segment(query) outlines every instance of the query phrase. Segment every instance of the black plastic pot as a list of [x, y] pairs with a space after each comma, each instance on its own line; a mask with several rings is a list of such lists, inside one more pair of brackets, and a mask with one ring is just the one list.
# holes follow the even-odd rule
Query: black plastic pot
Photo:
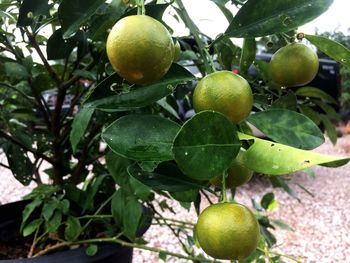
[[[133, 249], [128, 247], [122, 247], [116, 244], [98, 244], [98, 251], [96, 255], [92, 257], [86, 255], [84, 246], [76, 249], [64, 251], [60, 251], [52, 254], [30, 259], [20, 259], [0, 260], [0, 263], [54, 263], [131, 263], [132, 260]], [[18, 232], [21, 222], [23, 209], [29, 203], [25, 201], [19, 201], [0, 206], [0, 242], [20, 242], [22, 237], [20, 236]], [[142, 235], [146, 232], [150, 225], [144, 226], [139, 231], [138, 235]]]

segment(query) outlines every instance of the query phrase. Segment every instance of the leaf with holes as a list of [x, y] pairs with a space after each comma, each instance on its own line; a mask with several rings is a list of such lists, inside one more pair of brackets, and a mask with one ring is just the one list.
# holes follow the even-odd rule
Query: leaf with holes
[[329, 167], [336, 167], [344, 165], [350, 161], [350, 157], [333, 156], [321, 154], [315, 152], [303, 150], [265, 140], [252, 136], [240, 133], [239, 134], [239, 140], [252, 141], [253, 143], [246, 151], [242, 152], [242, 157], [240, 160], [244, 166], [259, 173], [270, 175], [283, 175], [306, 169], [315, 165], [321, 165]]

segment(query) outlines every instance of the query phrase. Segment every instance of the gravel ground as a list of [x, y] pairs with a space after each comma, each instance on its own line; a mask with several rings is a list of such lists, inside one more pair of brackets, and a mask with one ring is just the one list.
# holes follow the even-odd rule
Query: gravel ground
[[[282, 220], [295, 230], [291, 231], [278, 229], [275, 233], [278, 241], [278, 251], [285, 254], [303, 257], [303, 262], [316, 263], [350, 262], [350, 202], [350, 163], [337, 169], [318, 167], [313, 168], [316, 178], [303, 173], [297, 173], [291, 176], [291, 187], [301, 201], [293, 198], [280, 189], [273, 189], [264, 178], [256, 178], [236, 192], [236, 201], [251, 207], [251, 198], [258, 200], [268, 191], [273, 191], [279, 203], [279, 207], [271, 213], [272, 218]], [[33, 186], [25, 187], [18, 183], [6, 169], [0, 167], [0, 203], [6, 203], [21, 199], [23, 195], [27, 194]], [[143, 238], [150, 241], [149, 245], [179, 253], [183, 252], [176, 238], [168, 228], [153, 225]], [[339, 138], [336, 148], [328, 141], [316, 150], [322, 153], [338, 155], [350, 155], [350, 135]], [[161, 262], [157, 253], [135, 249], [133, 263], [152, 263]], [[189, 212], [178, 205], [174, 205], [175, 214], [168, 213], [169, 217], [193, 222], [197, 219], [192, 207]], [[185, 260], [168, 257], [166, 262], [188, 262]], [[301, 184], [313, 194], [313, 197], [296, 185]], [[208, 205], [204, 202], [202, 209]]]

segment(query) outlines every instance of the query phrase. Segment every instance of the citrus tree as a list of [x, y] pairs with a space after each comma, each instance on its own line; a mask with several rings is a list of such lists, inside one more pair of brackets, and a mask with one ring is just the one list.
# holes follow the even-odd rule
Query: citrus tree
[[[282, 176], [317, 165], [335, 167], [344, 165], [350, 158], [317, 154], [311, 150], [324, 143], [324, 137], [318, 126], [320, 121], [331, 126], [326, 114], [319, 114], [312, 108], [315, 104], [332, 114], [332, 98], [316, 88], [306, 86], [318, 72], [318, 58], [312, 49], [300, 42], [305, 39], [346, 67], [350, 66], [350, 52], [340, 44], [322, 36], [297, 34], [297, 28], [322, 14], [332, 4], [332, 0], [255, 0], [241, 1], [213, 0], [230, 24], [216, 39], [210, 39], [202, 33], [191, 19], [182, 1], [102, 0], [1, 0], [0, 5], [0, 45], [1, 147], [8, 160], [0, 165], [11, 170], [16, 179], [26, 186], [33, 181], [38, 185], [27, 198], [29, 203], [23, 212], [21, 232], [32, 243], [27, 257], [43, 255], [61, 248], [88, 243], [88, 255], [96, 253], [98, 243], [108, 242], [154, 251], [165, 261], [168, 255], [199, 262], [213, 261], [212, 257], [247, 262], [283, 262], [283, 256], [273, 251], [276, 241], [270, 231], [274, 226], [264, 212], [274, 200], [273, 193], [267, 193], [259, 204], [254, 201], [254, 210], [235, 202], [234, 189], [250, 180], [253, 172], [267, 176], [274, 186], [290, 189]], [[179, 239], [185, 252], [180, 254], [150, 246], [137, 235], [138, 229], [151, 218], [157, 223], [167, 225]], [[275, 53], [270, 63], [256, 60], [256, 38], [271, 36], [286, 45]], [[194, 206], [198, 214], [198, 223], [163, 217], [161, 210], [171, 209], [169, 202], [178, 202], [185, 207]], [[171, 27], [162, 21], [163, 13], [169, 9], [189, 30], [189, 36], [173, 37]], [[253, 125], [266, 135], [265, 139], [255, 137], [249, 129]], [[201, 213], [201, 198], [207, 196], [212, 204]], [[180, 112], [183, 107], [194, 108], [195, 114], [189, 118]], [[243, 47], [233, 45], [232, 38], [244, 38]], [[235, 5], [239, 11], [234, 15], [227, 9], [227, 5]], [[250, 76], [249, 67], [254, 63], [258, 76]], [[192, 66], [203, 76], [197, 79], [189, 70]], [[231, 71], [238, 66], [239, 75]]]

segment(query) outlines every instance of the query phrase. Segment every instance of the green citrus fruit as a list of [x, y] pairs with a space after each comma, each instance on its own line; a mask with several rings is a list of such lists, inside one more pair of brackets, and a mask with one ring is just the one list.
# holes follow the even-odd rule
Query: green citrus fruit
[[208, 207], [199, 215], [196, 227], [196, 234], [198, 242], [205, 253], [214, 258], [221, 259], [238, 260], [249, 256], [255, 249], [259, 240], [259, 225], [253, 213], [246, 207], [240, 204], [228, 203], [218, 203]]
[[107, 39], [106, 48], [108, 57], [111, 64], [117, 73], [122, 77], [131, 83], [142, 84], [149, 84], [155, 82], [165, 75], [169, 69], [174, 59], [174, 44], [171, 36], [167, 29], [158, 21], [151, 17], [144, 15], [132, 15], [121, 19], [112, 28]]
[[196, 237], [202, 249], [209, 255], [217, 259], [238, 260], [248, 257], [256, 248], [259, 240], [259, 225], [253, 213], [246, 207], [242, 205], [233, 203], [219, 203], [207, 207], [199, 216], [196, 226]]
[[[230, 166], [227, 171], [228, 174], [226, 178], [226, 187], [229, 188], [237, 187], [242, 185], [248, 182], [251, 178], [253, 174], [253, 171], [249, 169], [242, 165], [239, 161], [239, 156], [232, 161], [232, 162]], [[222, 184], [222, 176], [216, 176], [216, 177], [211, 178], [210, 183], [217, 187], [221, 188]]]
[[175, 61], [179, 60], [181, 53], [181, 47], [179, 41], [175, 40], [174, 45], [174, 61]]
[[284, 87], [290, 87], [301, 86], [306, 84], [312, 81], [318, 72], [319, 62], [317, 54], [311, 49], [303, 44], [299, 43], [293, 43], [281, 48], [272, 56], [270, 64], [271, 76], [274, 81], [278, 84]]
[[206, 76], [198, 82], [193, 95], [193, 105], [196, 112], [199, 112], [205, 110], [211, 110], [223, 113], [226, 117], [234, 123], [238, 123], [244, 120], [249, 114], [252, 108], [253, 102], [253, 97], [251, 89], [248, 82], [242, 77], [230, 71], [217, 71]]

